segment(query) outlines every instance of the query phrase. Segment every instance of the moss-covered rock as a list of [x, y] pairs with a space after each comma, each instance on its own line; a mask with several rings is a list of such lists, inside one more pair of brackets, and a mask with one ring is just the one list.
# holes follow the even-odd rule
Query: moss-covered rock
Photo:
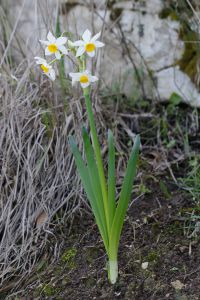
[[175, 6], [175, 2], [163, 8], [159, 14], [159, 18], [164, 19], [169, 18], [173, 21], [179, 21], [181, 25], [180, 28], [179, 35], [180, 39], [184, 42], [184, 51], [182, 57], [176, 63], [184, 73], [188, 75], [197, 88], [200, 89], [200, 85], [199, 81], [197, 77], [198, 71], [198, 66], [200, 58], [200, 54], [199, 37], [198, 33], [193, 30], [190, 25], [190, 19], [192, 18], [191, 11], [186, 9], [185, 5], [179, 1], [178, 1]]

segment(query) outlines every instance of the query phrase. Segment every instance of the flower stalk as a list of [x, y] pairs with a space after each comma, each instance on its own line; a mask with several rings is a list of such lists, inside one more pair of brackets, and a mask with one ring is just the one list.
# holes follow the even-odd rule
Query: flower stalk
[[[109, 153], [108, 162], [108, 185], [107, 185], [103, 166], [103, 162], [94, 118], [90, 96], [90, 89], [86, 87], [83, 91], [85, 100], [87, 113], [89, 121], [92, 140], [97, 167], [100, 183], [103, 203], [102, 216], [104, 220], [105, 226], [107, 230], [108, 244], [106, 247], [108, 258], [108, 277], [111, 284], [115, 284], [117, 280], [118, 276], [118, 261], [117, 256], [120, 236], [129, 200], [131, 195], [132, 183], [135, 176], [136, 170], [136, 166], [138, 155], [140, 142], [139, 135], [136, 139], [135, 147], [132, 152], [127, 168], [125, 179], [123, 184], [121, 194], [118, 204], [116, 208], [115, 195], [115, 176], [114, 171], [115, 165], [114, 150], [115, 152], [114, 145], [113, 136], [110, 130], [108, 136]], [[85, 150], [87, 151], [87, 147]]]

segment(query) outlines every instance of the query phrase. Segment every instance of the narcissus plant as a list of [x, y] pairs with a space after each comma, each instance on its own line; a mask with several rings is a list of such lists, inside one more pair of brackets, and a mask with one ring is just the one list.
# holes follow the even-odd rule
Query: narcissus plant
[[82, 34], [82, 39], [75, 42], [68, 41], [69, 50], [63, 46], [68, 40], [64, 37], [55, 38], [50, 32], [47, 37], [48, 41], [40, 41], [47, 46], [44, 53], [47, 55], [55, 54], [56, 59], [48, 63], [47, 61], [39, 57], [36, 57], [36, 63], [40, 65], [43, 72], [53, 80], [55, 79], [55, 72], [52, 67], [53, 63], [62, 56], [66, 55], [70, 52], [77, 61], [78, 71], [69, 73], [73, 86], [77, 81], [82, 87], [90, 128], [90, 135], [84, 126], [82, 130], [85, 158], [84, 159], [76, 144], [74, 137], [70, 136], [69, 141], [78, 171], [86, 194], [89, 201], [100, 233], [104, 244], [108, 259], [108, 278], [113, 285], [116, 281], [118, 276], [118, 250], [121, 233], [128, 206], [132, 193], [133, 182], [136, 175], [137, 164], [139, 153], [140, 143], [140, 139], [139, 135], [136, 136], [127, 166], [119, 197], [116, 199], [115, 149], [114, 142], [114, 138], [112, 132], [108, 129], [108, 148], [107, 169], [104, 168], [104, 163], [101, 152], [101, 148], [96, 128], [90, 95], [90, 85], [99, 79], [92, 75], [90, 71], [86, 69], [88, 56], [94, 57], [96, 49], [104, 46], [104, 44], [98, 40], [102, 33], [97, 34], [92, 37], [91, 33], [88, 29]]

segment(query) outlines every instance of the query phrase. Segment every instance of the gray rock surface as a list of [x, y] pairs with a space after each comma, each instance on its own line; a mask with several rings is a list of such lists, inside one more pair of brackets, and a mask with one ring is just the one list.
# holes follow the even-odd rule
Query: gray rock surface
[[[103, 85], [110, 86], [115, 86], [115, 83], [120, 80], [120, 89], [130, 97], [135, 96], [138, 98], [144, 94], [150, 97], [158, 95], [160, 100], [166, 100], [170, 98], [171, 94], [175, 92], [181, 96], [185, 102], [193, 106], [200, 106], [200, 95], [194, 84], [188, 76], [180, 70], [176, 62], [180, 60], [184, 52], [185, 46], [179, 37], [180, 23], [169, 18], [162, 19], [158, 16], [163, 7], [163, 1], [159, 0], [127, 1], [110, 1], [109, 9], [105, 10], [105, 0], [94, 1], [95, 5], [93, 9], [89, 6], [90, 1], [70, 0], [55, 1], [51, 0], [45, 1], [39, 1], [25, 0], [23, 11], [21, 13], [18, 29], [21, 36], [25, 42], [25, 50], [31, 54], [31, 58], [38, 53], [40, 48], [38, 42], [39, 36], [44, 38], [48, 30], [55, 28], [56, 13], [58, 12], [58, 1], [62, 6], [62, 13], [61, 22], [64, 30], [72, 32], [77, 36], [77, 32], [82, 34], [86, 28], [93, 30], [97, 32], [102, 30], [103, 36], [103, 40], [106, 44], [106, 47], [98, 53], [98, 63], [102, 77]], [[23, 0], [8, 0], [7, 3], [13, 21], [17, 18], [23, 6]], [[141, 91], [140, 83], [143, 82], [143, 90]], [[140, 76], [140, 82], [138, 85], [136, 80]], [[30, 52], [30, 42], [32, 46]], [[71, 68], [70, 63], [67, 68]], [[157, 83], [157, 89], [154, 87]]]

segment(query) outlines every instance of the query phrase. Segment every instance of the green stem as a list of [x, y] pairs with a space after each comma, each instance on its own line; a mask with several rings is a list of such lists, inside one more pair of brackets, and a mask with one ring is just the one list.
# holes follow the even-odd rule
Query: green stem
[[[56, 57], [55, 59], [49, 62], [48, 64], [50, 65], [57, 61], [58, 59]], [[64, 55], [65, 54], [61, 54], [61, 59]]]
[[109, 235], [109, 218], [107, 189], [106, 181], [103, 167], [103, 163], [101, 155], [100, 147], [97, 135], [94, 118], [89, 92], [90, 91], [89, 88], [84, 88], [83, 91], [85, 99], [87, 112], [89, 120], [91, 132], [92, 140], [96, 157], [97, 164], [100, 180], [101, 187], [104, 204], [105, 215], [106, 217], [106, 221], [108, 233]]

